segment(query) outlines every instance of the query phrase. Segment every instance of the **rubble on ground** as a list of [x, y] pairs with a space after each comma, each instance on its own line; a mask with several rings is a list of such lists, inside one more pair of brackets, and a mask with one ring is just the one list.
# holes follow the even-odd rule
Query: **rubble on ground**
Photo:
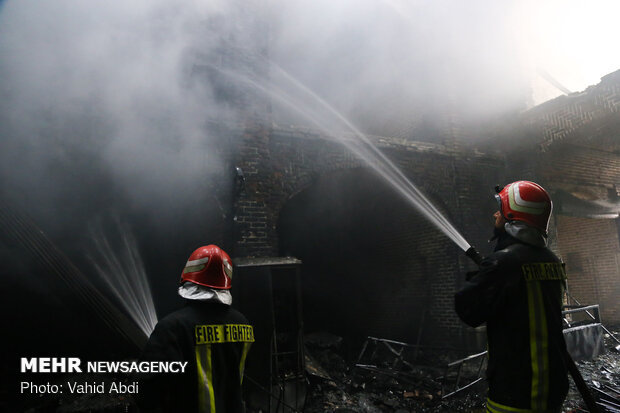
[[[430, 349], [420, 350], [416, 363], [411, 366], [402, 364], [393, 370], [393, 358], [387, 357], [383, 360], [376, 360], [375, 369], [355, 367], [355, 360], [346, 362], [340, 347], [342, 340], [322, 340], [323, 346], [316, 345], [316, 340], [305, 341], [308, 358], [307, 369], [309, 384], [309, 390], [304, 410], [307, 413], [344, 413], [348, 412], [371, 413], [385, 412], [404, 413], [433, 412], [462, 413], [485, 413], [486, 391], [486, 384], [484, 380], [450, 397], [442, 399], [442, 382], [446, 364], [461, 357], [448, 351], [441, 351]], [[615, 348], [618, 344], [608, 334], [605, 339], [606, 353], [591, 361], [579, 361], [577, 364], [586, 382], [595, 394], [595, 398], [601, 402], [602, 392], [620, 398], [620, 352]], [[586, 412], [579, 393], [570, 379], [570, 390], [563, 409], [564, 413]], [[611, 329], [615, 336], [619, 338], [618, 329]], [[474, 373], [470, 372], [468, 379], [472, 379]]]

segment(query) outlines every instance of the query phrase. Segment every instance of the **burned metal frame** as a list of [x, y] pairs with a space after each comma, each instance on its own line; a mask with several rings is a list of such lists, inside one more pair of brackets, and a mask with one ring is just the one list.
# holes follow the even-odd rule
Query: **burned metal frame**
[[[562, 314], [563, 316], [573, 314], [579, 313], [583, 312], [589, 316], [589, 318], [597, 323], [600, 323], [600, 315], [599, 304], [584, 306], [580, 305], [567, 305], [563, 306]], [[569, 326], [567, 327], [572, 327], [571, 323], [564, 316], [564, 322]], [[593, 310], [594, 314], [591, 313], [590, 310]]]
[[[266, 408], [268, 412], [296, 412], [303, 410], [306, 394], [305, 359], [303, 341], [303, 323], [300, 267], [303, 262], [293, 257], [246, 257], [234, 259], [235, 267], [242, 270], [247, 282], [252, 278], [261, 280], [266, 288], [262, 303], [262, 310], [267, 319], [261, 326], [263, 329], [262, 333], [270, 337], [268, 346], [263, 357], [268, 357], [268, 376], [266, 384], [249, 377], [254, 385], [268, 396]], [[294, 307], [284, 309], [282, 301], [285, 296]], [[283, 336], [290, 340], [289, 346], [281, 345], [280, 340]], [[243, 281], [236, 283], [244, 288]], [[259, 326], [255, 324], [255, 330], [259, 332]], [[279, 318], [287, 313], [284, 320]]]
[[[609, 330], [601, 323], [600, 317], [599, 304], [586, 306], [581, 305], [578, 301], [571, 296], [570, 298], [578, 304], [576, 305], [566, 305], [562, 307], [566, 309], [562, 311], [562, 316], [566, 315], [581, 312], [585, 312], [590, 318], [593, 321], [600, 324], [603, 330], [615, 341], [620, 344], [620, 340]], [[568, 327], [572, 327], [569, 321], [564, 317], [563, 319]], [[594, 315], [588, 310], [594, 310]]]
[[[391, 371], [395, 370], [399, 362], [411, 368], [414, 368], [412, 364], [404, 360], [403, 353], [406, 348], [412, 348], [417, 350], [420, 346], [397, 341], [368, 336], [357, 359], [355, 366], [361, 368], [381, 371], [382, 369], [375, 365], [371, 364], [364, 364], [359, 362], [361, 362], [368, 347], [369, 342], [373, 342], [375, 346], [369, 360], [372, 361], [375, 357], [379, 348], [378, 343], [383, 344], [387, 350], [395, 356], [392, 362]], [[396, 349], [397, 345], [400, 349]]]
[[[404, 359], [404, 351], [409, 348], [414, 350], [414, 361], [417, 356], [420, 345], [415, 345], [397, 341], [369, 336], [363, 345], [355, 365], [356, 367], [391, 376], [396, 376], [402, 379], [405, 379], [410, 376], [405, 372], [397, 370], [399, 363], [408, 367], [414, 370], [414, 365]], [[442, 399], [446, 398], [466, 389], [483, 380], [482, 374], [484, 365], [486, 360], [487, 350], [450, 363], [446, 367], [444, 375], [440, 377], [441, 381], [441, 389]], [[374, 360], [381, 345], [391, 353], [393, 357], [389, 368], [382, 368], [375, 364], [368, 364], [361, 362], [369, 349], [369, 344], [374, 344], [374, 348], [368, 359], [369, 363]], [[463, 370], [463, 366], [467, 363], [475, 363], [479, 358], [480, 363], [476, 368], [476, 374], [474, 379], [470, 382], [460, 387]], [[446, 393], [447, 380], [452, 369], [456, 369], [456, 375], [454, 387], [449, 393]]]
[[[567, 346], [573, 358], [582, 359], [590, 359], [605, 351], [603, 339], [603, 331], [618, 344], [615, 349], [620, 352], [620, 340], [608, 329], [601, 323], [599, 308], [599, 304], [585, 306], [580, 304], [577, 300], [569, 296], [577, 305], [569, 305], [563, 306], [562, 314], [565, 327], [563, 331], [567, 340]], [[572, 320], [572, 314], [583, 313], [588, 316], [577, 320]], [[579, 335], [580, 338], [567, 339], [573, 335]], [[583, 343], [590, 343], [584, 347]]]
[[[600, 407], [604, 408], [607, 412], [620, 412], [620, 398], [616, 396], [597, 388], [592, 388], [598, 396], [598, 400], [596, 404]], [[620, 397], [620, 392], [608, 386], [604, 386], [609, 390], [619, 395]]]
[[[481, 376], [485, 360], [488, 353], [489, 352], [485, 351], [480, 353], [474, 354], [459, 360], [449, 363], [446, 367], [442, 382], [442, 400], [470, 387], [484, 379]], [[462, 375], [463, 367], [467, 362], [473, 362], [478, 359], [480, 359], [480, 364], [478, 365], [476, 377], [470, 382], [463, 386], [459, 386]], [[450, 370], [456, 368], [456, 377], [454, 386], [452, 391], [446, 394], [446, 385], [450, 372]]]

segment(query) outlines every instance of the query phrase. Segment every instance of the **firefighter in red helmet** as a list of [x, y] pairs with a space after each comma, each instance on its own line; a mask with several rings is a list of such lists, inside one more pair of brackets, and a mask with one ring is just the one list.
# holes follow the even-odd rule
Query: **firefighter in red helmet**
[[190, 256], [181, 274], [178, 294], [186, 300], [186, 306], [170, 314], [158, 322], [141, 355], [141, 361], [187, 361], [185, 371], [181, 374], [151, 374], [141, 378], [137, 403], [142, 411], [165, 412], [185, 412], [236, 413], [244, 411], [241, 388], [246, 357], [254, 338], [253, 328], [248, 322], [244, 315], [231, 307], [232, 297], [230, 293], [233, 269], [231, 260], [227, 253], [213, 244], [196, 249]]
[[455, 308], [460, 318], [467, 324], [474, 327], [486, 323], [489, 359], [487, 370], [488, 387], [487, 412], [560, 413], [568, 388], [567, 368], [565, 363], [566, 347], [562, 331], [561, 306], [566, 277], [563, 264], [546, 246], [548, 224], [552, 208], [552, 202], [547, 192], [538, 184], [528, 181], [516, 181], [502, 188], [496, 188], [499, 210], [494, 214], [495, 222], [493, 239], [497, 242], [493, 254], [483, 259], [480, 265], [480, 270], [467, 280], [464, 287], [455, 294]]

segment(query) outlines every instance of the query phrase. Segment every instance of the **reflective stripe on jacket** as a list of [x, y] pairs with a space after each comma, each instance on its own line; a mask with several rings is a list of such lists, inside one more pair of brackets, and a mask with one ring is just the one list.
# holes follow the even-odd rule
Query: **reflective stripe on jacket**
[[455, 294], [455, 308], [460, 318], [469, 325], [475, 327], [486, 322], [489, 357], [487, 376], [489, 384], [489, 397], [496, 405], [490, 404], [490, 412], [543, 412], [554, 411], [565, 399], [568, 388], [567, 370], [561, 356], [565, 349], [562, 327], [561, 305], [565, 276], [563, 264], [548, 248], [531, 246], [505, 235], [504, 247], [483, 260], [478, 273], [465, 283], [464, 288]]
[[189, 301], [185, 307], [172, 313], [160, 321], [151, 335], [142, 355], [141, 360], [188, 361], [185, 374], [159, 374], [140, 377], [140, 393], [137, 398], [141, 411], [167, 411], [213, 413], [238, 413], [244, 410], [241, 391], [241, 387], [247, 354], [254, 339], [253, 328], [242, 314], [225, 304]]

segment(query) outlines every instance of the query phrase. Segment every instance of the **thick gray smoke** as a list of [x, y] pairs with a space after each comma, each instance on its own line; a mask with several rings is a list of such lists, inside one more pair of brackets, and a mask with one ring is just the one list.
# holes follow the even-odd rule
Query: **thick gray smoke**
[[575, 93], [597, 83], [601, 77], [620, 68], [620, 57], [613, 52], [620, 30], [613, 20], [620, 10], [617, 2], [610, 0], [596, 0], [589, 2], [554, 0], [463, 1], [453, 0], [312, 0], [273, 1], [274, 17], [271, 21], [270, 58], [324, 98], [365, 131], [381, 135], [398, 136], [419, 140], [445, 139], [445, 124], [477, 124], [503, 117], [512, 117], [524, 110], [565, 93], [539, 74], [546, 72], [558, 83]]
[[410, 136], [411, 131], [444, 122], [447, 116], [478, 120], [525, 109], [531, 93], [515, 33], [515, 2], [469, 1], [412, 1], [384, 0], [331, 2], [327, 0], [309, 1], [283, 1], [279, 10], [283, 18], [275, 20], [270, 41], [273, 60], [325, 98], [365, 130], [377, 134], [426, 139], [430, 136]]
[[[573, 71], [577, 64], [540, 64], [529, 48], [540, 45], [538, 56], [552, 56], [581, 43], [572, 62], [582, 62], [581, 55], [619, 37], [587, 27], [576, 7], [585, 2], [558, 0], [233, 0], [0, 0], [0, 211], [9, 206], [34, 219], [30, 232], [40, 239], [38, 227], [92, 279], [98, 262], [84, 260], [89, 224], [102, 215], [103, 230], [96, 248], [105, 250], [104, 276], [127, 261], [112, 259], [120, 252], [101, 245], [110, 236], [106, 216], [118, 216], [132, 234], [138, 242], [125, 243], [145, 267], [129, 272], [148, 274], [159, 311], [172, 307], [180, 271], [190, 252], [201, 244], [229, 242], [233, 232], [231, 205], [234, 175], [227, 154], [239, 133], [238, 125], [257, 118], [269, 122], [316, 127], [324, 131], [347, 129], [343, 116], [363, 132], [419, 140], [444, 140], [447, 126], [482, 122], [501, 116], [512, 116], [531, 105], [537, 65], [575, 92], [598, 80], [575, 87], [558, 74], [562, 68]], [[0, 235], [1, 275], [7, 274], [5, 293], [0, 299], [5, 314], [19, 313], [20, 327], [19, 355], [27, 353], [21, 344], [42, 347], [31, 339], [31, 325], [21, 319], [36, 320], [38, 330], [44, 301], [56, 308], [75, 302], [64, 284], [12, 240]], [[587, 23], [605, 19], [599, 28], [615, 28], [616, 13], [601, 7], [588, 15]], [[537, 24], [556, 37], [545, 42], [527, 27], [540, 2], [547, 14], [537, 16]], [[615, 57], [614, 46], [596, 50]], [[620, 67], [616, 60], [599, 77]], [[0, 365], [14, 365], [13, 361], [0, 360]]]
[[[0, 182], [5, 193], [37, 206], [51, 217], [61, 215], [69, 202], [102, 204], [125, 198], [136, 208], [159, 216], [178, 213], [180, 205], [192, 205], [198, 194], [209, 192], [224, 172], [223, 154], [231, 135], [210, 129], [209, 120], [239, 122], [244, 107], [253, 112], [234, 91], [245, 88], [260, 97], [273, 99], [273, 121], [282, 124], [312, 123], [299, 113], [316, 105], [284, 72], [303, 83], [365, 132], [421, 140], [444, 139], [445, 124], [485, 121], [494, 117], [518, 113], [532, 103], [533, 70], [530, 50], [539, 40], [529, 28], [529, 17], [549, 27], [576, 7], [572, 2], [538, 17], [533, 1], [386, 0], [240, 0], [135, 1], [51, 0], [43, 1], [7, 1], [0, 4]], [[294, 111], [289, 105], [291, 95], [298, 106]], [[548, 54], [567, 47], [559, 43]]]
[[27, 203], [61, 207], [83, 196], [85, 202], [105, 203], [120, 197], [128, 199], [138, 208], [159, 209], [158, 214], [165, 213], [164, 207], [187, 203], [209, 184], [209, 178], [222, 171], [222, 141], [207, 128], [208, 120], [235, 114], [222, 111], [214, 102], [210, 85], [192, 78], [192, 72], [200, 54], [208, 57], [220, 43], [206, 24], [211, 19], [234, 16], [227, 2], [190, 2], [180, 6], [167, 1], [102, 2], [95, 1], [56, 0], [39, 2], [6, 2], [0, 12], [0, 74], [2, 154], [2, 181], [10, 196]]

